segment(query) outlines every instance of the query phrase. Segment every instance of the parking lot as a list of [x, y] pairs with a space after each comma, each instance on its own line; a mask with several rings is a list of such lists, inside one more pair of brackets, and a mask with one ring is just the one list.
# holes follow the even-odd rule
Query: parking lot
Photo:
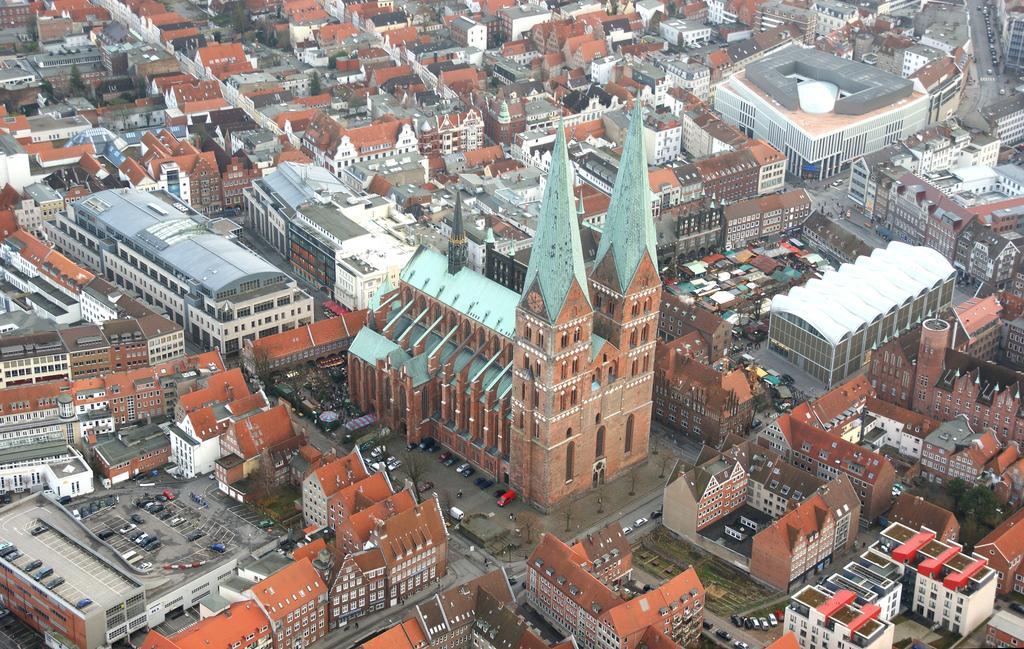
[[41, 649], [44, 645], [43, 636], [29, 627], [12, 614], [8, 614], [0, 620], [0, 646], [11, 649]]
[[[226, 552], [249, 551], [271, 540], [271, 535], [280, 534], [280, 529], [265, 530], [258, 527], [262, 516], [251, 508], [232, 500], [217, 490], [214, 483], [205, 478], [198, 478], [187, 482], [162, 480], [162, 475], [145, 488], [136, 482], [121, 483], [112, 488], [104, 498], [115, 498], [114, 504], [86, 516], [83, 523], [116, 551], [137, 569], [148, 563], [147, 571], [158, 572], [168, 565], [193, 563], [216, 559], [223, 555], [210, 547], [215, 544], [222, 544]], [[147, 550], [130, 538], [143, 533], [160, 541], [160, 546]], [[175, 495], [174, 500], [160, 501], [166, 487]], [[68, 509], [82, 509], [89, 500], [67, 504]], [[138, 503], [153, 502], [154, 513], [141, 508]]]

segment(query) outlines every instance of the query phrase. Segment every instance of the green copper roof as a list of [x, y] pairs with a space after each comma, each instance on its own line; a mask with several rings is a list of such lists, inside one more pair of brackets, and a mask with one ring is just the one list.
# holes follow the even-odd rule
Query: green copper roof
[[394, 290], [395, 288], [391, 282], [389, 277], [386, 275], [383, 281], [372, 295], [368, 303], [368, 307], [370, 311], [375, 311], [379, 309], [384, 295]]
[[377, 361], [386, 358], [390, 353], [399, 349], [398, 345], [368, 327], [362, 327], [353, 340], [349, 348], [349, 353], [374, 366]]
[[556, 140], [536, 232], [524, 283], [524, 299], [534, 288], [540, 291], [548, 319], [552, 323], [561, 311], [574, 280], [579, 286], [588, 301], [589, 296], [571, 176], [564, 131], [560, 122], [557, 131]]
[[504, 336], [511, 336], [515, 330], [515, 309], [519, 299], [519, 294], [469, 268], [463, 268], [453, 275], [448, 273], [448, 261], [446, 256], [432, 249], [421, 247], [403, 269], [400, 276], [405, 283], [431, 296]]
[[630, 285], [645, 253], [650, 255], [652, 262], [657, 263], [655, 230], [653, 220], [646, 153], [644, 141], [642, 111], [637, 101], [632, 115], [620, 163], [594, 265], [599, 265], [606, 255], [611, 252], [620, 286], [623, 291]]

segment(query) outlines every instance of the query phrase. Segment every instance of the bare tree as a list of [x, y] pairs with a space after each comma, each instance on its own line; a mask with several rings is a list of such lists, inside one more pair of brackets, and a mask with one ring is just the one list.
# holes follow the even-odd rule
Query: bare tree
[[597, 495], [597, 514], [603, 513], [604, 509], [604, 498], [606, 491], [603, 485], [598, 488]]
[[526, 544], [532, 543], [532, 534], [538, 527], [540, 522], [538, 517], [533, 511], [525, 511], [517, 516], [516, 521], [523, 539]]
[[630, 471], [630, 482], [629, 495], [634, 496], [639, 476], [636, 470]]
[[405, 472], [414, 485], [418, 485], [425, 472], [426, 467], [423, 454], [407, 451], [401, 455]]
[[565, 531], [569, 532], [571, 528], [572, 512], [570, 508], [566, 508], [564, 512], [565, 524]]
[[271, 368], [269, 351], [264, 347], [253, 347], [251, 366], [252, 374], [262, 383], [263, 387], [268, 387], [270, 382], [271, 372]]
[[660, 471], [659, 478], [664, 478], [668, 470], [673, 464], [675, 459], [672, 454], [666, 452], [661, 455], [658, 461]]

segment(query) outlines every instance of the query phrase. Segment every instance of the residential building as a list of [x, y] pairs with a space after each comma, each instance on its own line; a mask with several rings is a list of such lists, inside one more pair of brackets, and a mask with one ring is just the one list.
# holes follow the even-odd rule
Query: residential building
[[256, 603], [269, 621], [273, 649], [304, 649], [313, 645], [327, 634], [327, 588], [322, 577], [317, 573], [308, 557], [290, 564], [251, 587], [244, 595]]
[[317, 110], [301, 137], [302, 148], [317, 164], [336, 174], [340, 174], [342, 170], [356, 163], [414, 152], [419, 148], [414, 128], [408, 120], [398, 120], [392, 117], [381, 119], [364, 126], [345, 128], [332, 117]]
[[[909, 327], [948, 308], [952, 300], [955, 272], [951, 264], [933, 249], [893, 242], [885, 249], [879, 249], [849, 265], [773, 298], [770, 320], [769, 348], [829, 386], [837, 384], [864, 366], [872, 349], [880, 347]], [[826, 311], [819, 307], [824, 302], [832, 307]]]
[[[311, 472], [305, 479], [302, 486], [302, 499], [304, 522], [308, 525], [320, 528], [334, 529], [337, 522], [337, 510], [333, 502], [335, 494], [350, 486], [358, 483], [370, 475], [357, 448], [348, 455], [334, 459]], [[356, 512], [342, 512], [350, 515]]]
[[632, 571], [632, 547], [620, 523], [616, 521], [571, 543], [570, 549], [582, 559], [584, 566], [601, 581], [606, 584], [618, 584], [628, 579]]
[[1003, 145], [1013, 146], [1024, 140], [1024, 98], [1018, 93], [1010, 93], [1008, 96], [981, 108], [979, 112], [988, 126], [988, 133], [999, 140]]
[[642, 641], [686, 645], [696, 641], [701, 632], [704, 603], [704, 589], [692, 566], [658, 587], [629, 600], [624, 600], [574, 560], [572, 550], [551, 533], [544, 533], [527, 562], [525, 585], [528, 603], [560, 632], [573, 635], [580, 649], [595, 649], [602, 647], [636, 646]]
[[785, 610], [784, 629], [795, 634], [800, 649], [820, 648], [827, 649], [839, 649], [850, 644], [866, 649], [881, 649], [892, 646], [894, 641], [894, 626], [890, 622], [880, 619], [880, 607], [874, 604], [857, 605], [857, 593], [847, 590], [842, 590], [834, 594], [818, 586], [810, 585], [803, 588], [792, 596]]
[[1024, 620], [1018, 615], [1009, 611], [999, 610], [988, 621], [986, 628], [984, 641], [986, 646], [996, 648], [1007, 648], [1021, 646], [1024, 642]]
[[214, 615], [201, 619], [196, 623], [174, 634], [167, 636], [154, 629], [143, 639], [139, 649], [203, 649], [213, 645], [230, 647], [236, 642], [248, 649], [271, 649], [273, 645], [273, 636], [269, 628], [270, 620], [259, 606], [251, 600], [246, 600], [232, 603], [224, 610]]
[[997, 572], [988, 565], [988, 558], [976, 550], [973, 554], [966, 554], [958, 543], [938, 541], [935, 532], [924, 528], [916, 530], [898, 523], [892, 523], [881, 532], [879, 541], [872, 547], [890, 556], [903, 567], [903, 600], [908, 609], [942, 628], [962, 636], [967, 636], [992, 615], [997, 587]]
[[[51, 239], [62, 249], [86, 263], [126, 290], [135, 291], [148, 304], [167, 313], [169, 318], [184, 328], [186, 337], [206, 348], [215, 348], [227, 355], [237, 355], [246, 341], [313, 322], [312, 299], [286, 274], [226, 236], [215, 233], [214, 221], [179, 202], [177, 198], [165, 192], [118, 191], [106, 190], [72, 204], [50, 230]], [[112, 248], [101, 243], [108, 239], [116, 242]]]
[[[349, 390], [360, 409], [375, 411], [384, 423], [412, 442], [427, 434], [486, 473], [510, 484], [526, 500], [543, 509], [624, 474], [647, 456], [655, 341], [661, 286], [658, 276], [648, 174], [638, 102], [630, 124], [600, 243], [592, 266], [585, 267], [564, 131], [559, 128], [532, 251], [526, 273], [524, 294], [511, 290], [464, 266], [466, 241], [461, 228], [453, 226], [448, 257], [422, 246], [400, 274], [398, 288], [382, 287], [372, 301], [368, 325], [358, 333], [349, 350]], [[444, 334], [434, 328], [449, 317]], [[568, 386], [557, 394], [551, 385]]]
[[935, 532], [938, 539], [944, 542], [956, 542], [959, 536], [960, 524], [953, 513], [919, 496], [908, 493], [903, 493], [895, 499], [893, 507], [885, 515], [885, 520], [889, 523], [899, 523], [913, 529], [926, 528]]
[[[813, 570], [820, 569], [832, 561], [837, 545], [844, 548], [846, 544], [837, 544], [835, 517], [825, 501], [819, 494], [813, 494], [796, 508], [754, 535], [750, 563], [750, 575], [780, 590], [788, 591], [791, 584]], [[848, 529], [857, 530], [854, 525]]]
[[705, 309], [681, 296], [667, 293], [661, 303], [658, 324], [658, 334], [663, 340], [672, 341], [692, 333], [698, 334], [707, 347], [709, 359], [716, 361], [724, 356], [726, 347], [731, 339], [732, 324], [714, 312]]
[[[1012, 287], [1017, 269], [1022, 255], [1020, 234], [1013, 232], [1001, 233], [995, 231], [987, 224], [976, 219], [960, 230], [956, 243], [955, 267], [964, 275], [980, 285], [977, 294], [985, 295]], [[992, 356], [978, 355], [987, 359]]]
[[685, 354], [673, 345], [659, 342], [657, 346], [653, 395], [654, 418], [672, 430], [677, 430], [717, 447], [729, 435], [743, 436], [751, 425], [754, 415], [754, 391], [743, 368], [722, 372]]
[[891, 186], [884, 223], [891, 230], [893, 239], [917, 246], [926, 246], [937, 251], [952, 264], [959, 261], [961, 268], [966, 269], [965, 264], [971, 263], [970, 256], [973, 252], [973, 245], [963, 250], [958, 258], [958, 241], [961, 235], [974, 219], [973, 214], [963, 206], [947, 197], [936, 187], [913, 174], [907, 173]]
[[891, 463], [882, 455], [859, 446], [843, 438], [788, 415], [782, 415], [762, 432], [758, 442], [778, 452], [791, 463], [825, 480], [830, 480], [842, 472], [852, 481], [862, 506], [860, 523], [863, 528], [871, 524], [889, 508], [895, 476], [895, 471]]
[[92, 454], [105, 485], [112, 485], [162, 467], [171, 460], [171, 446], [166, 431], [159, 425], [150, 423], [132, 427], [121, 428], [114, 434], [98, 437], [96, 444], [92, 448]]
[[1013, 592], [1024, 594], [1024, 572], [1021, 568], [1021, 561], [1024, 556], [1024, 525], [1019, 521], [1024, 520], [1024, 510], [1018, 510], [1000, 524], [976, 544], [975, 552], [988, 560], [990, 566], [997, 574], [997, 594], [1004, 595]]
[[739, 201], [726, 205], [723, 210], [724, 222], [724, 239], [726, 249], [744, 248], [751, 243], [781, 237], [786, 232], [795, 227], [801, 225], [811, 212], [811, 198], [804, 189], [797, 189], [792, 191]]

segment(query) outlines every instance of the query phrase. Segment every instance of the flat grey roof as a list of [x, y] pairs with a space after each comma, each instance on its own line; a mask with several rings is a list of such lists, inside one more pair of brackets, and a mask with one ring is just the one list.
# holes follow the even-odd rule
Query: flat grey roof
[[909, 96], [913, 93], [913, 82], [869, 65], [835, 56], [819, 50], [793, 46], [747, 66], [745, 73], [747, 79], [790, 111], [796, 111], [801, 107], [797, 88], [801, 78], [829, 82], [839, 87], [840, 94], [835, 102], [834, 113], [848, 115], [862, 115], [884, 107]]
[[147, 252], [183, 276], [204, 287], [212, 294], [250, 280], [286, 277], [284, 273], [261, 257], [233, 241], [210, 232], [210, 219], [194, 210], [166, 192], [147, 192], [135, 190], [104, 190], [76, 204], [76, 218], [97, 221], [130, 247]]
[[[65, 583], [50, 591], [40, 586], [41, 597], [47, 593], [64, 601], [72, 610], [79, 600], [89, 598], [95, 605], [84, 610], [82, 614], [100, 613], [132, 596], [143, 592], [143, 585], [127, 574], [110, 565], [111, 560], [97, 553], [72, 537], [59, 520], [67, 516], [41, 494], [18, 502], [0, 512], [0, 538], [15, 545], [23, 555], [10, 564], [21, 570], [34, 560], [43, 561], [43, 567], [53, 568], [53, 577], [64, 577]], [[50, 529], [33, 537], [30, 531], [43, 522]], [[26, 573], [26, 579], [31, 582], [33, 578]]]

